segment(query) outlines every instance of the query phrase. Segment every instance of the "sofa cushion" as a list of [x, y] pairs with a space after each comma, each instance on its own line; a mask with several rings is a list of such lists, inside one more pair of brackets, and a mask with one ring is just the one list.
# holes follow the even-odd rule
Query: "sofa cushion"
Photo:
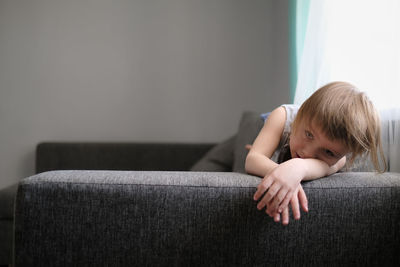
[[399, 266], [400, 222], [400, 173], [388, 173], [377, 175], [373, 173], [342, 173], [303, 183], [309, 202], [310, 212], [302, 215], [300, 221], [292, 221], [286, 227], [276, 223], [263, 212], [258, 210], [252, 196], [260, 180], [258, 177], [236, 173], [172, 172], [61, 171], [44, 173], [22, 180], [18, 192], [15, 215], [15, 266], [47, 266], [51, 262], [53, 266], [75, 265], [82, 266], [294, 266]]
[[215, 145], [215, 143], [182, 143], [160, 142], [126, 142], [46, 142], [38, 144], [36, 152], [36, 173], [54, 170], [146, 170], [169, 171], [187, 171]]
[[230, 171], [242, 173], [245, 173], [245, 161], [248, 151], [245, 147], [248, 144], [252, 144], [260, 131], [264, 124], [264, 118], [268, 115], [263, 113], [264, 117], [260, 115], [260, 113], [248, 111], [242, 114], [239, 125], [237, 134], [217, 145], [213, 148], [190, 169], [192, 171]]
[[11, 219], [13, 218], [14, 206], [14, 201], [18, 185], [19, 184], [15, 183], [2, 189], [0, 189], [0, 220], [7, 219]]
[[223, 172], [231, 172], [233, 163], [233, 150], [236, 138], [236, 135], [235, 135], [220, 143], [215, 146], [208, 152], [196, 163], [191, 167], [190, 171], [200, 171]]
[[264, 120], [260, 114], [260, 113], [248, 111], [243, 113], [242, 117], [239, 124], [239, 127], [234, 147], [234, 152], [233, 172], [245, 173], [245, 161], [248, 151], [245, 146], [248, 144], [252, 144], [260, 131], [264, 124]]

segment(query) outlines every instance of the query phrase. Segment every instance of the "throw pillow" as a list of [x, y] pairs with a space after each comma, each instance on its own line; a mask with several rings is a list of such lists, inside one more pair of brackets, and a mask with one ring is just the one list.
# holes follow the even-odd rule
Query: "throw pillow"
[[264, 124], [264, 120], [260, 113], [247, 111], [248, 112], [244, 112], [240, 121], [239, 127], [237, 135], [235, 142], [233, 156], [234, 154], [233, 168], [233, 172], [245, 173], [245, 161], [248, 151], [245, 147], [248, 144], [252, 144], [260, 131]]
[[236, 135], [235, 135], [215, 146], [200, 159], [190, 170], [193, 171], [200, 171], [221, 172], [231, 172], [233, 163], [233, 151], [235, 143]]

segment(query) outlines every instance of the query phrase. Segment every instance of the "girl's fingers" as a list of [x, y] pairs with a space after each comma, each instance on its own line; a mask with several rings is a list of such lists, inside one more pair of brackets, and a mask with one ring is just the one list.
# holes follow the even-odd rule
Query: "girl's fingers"
[[263, 209], [266, 205], [266, 204], [262, 199], [257, 205], [257, 209], [259, 210]]
[[[308, 212], [308, 201], [305, 193], [301, 185], [299, 185], [298, 189], [295, 193], [290, 199], [290, 192], [283, 190], [280, 186], [275, 183], [270, 187], [268, 191], [257, 205], [257, 208], [260, 209], [267, 207], [265, 212], [274, 219], [275, 222], [279, 222], [281, 221], [283, 225], [289, 225], [289, 202], [291, 204], [294, 219], [299, 220], [301, 215], [300, 210], [300, 206], [306, 212]], [[279, 206], [279, 209], [276, 208]]]
[[298, 197], [299, 201], [301, 206], [303, 210], [303, 211], [307, 212], [309, 211], [308, 208], [308, 201], [305, 193], [301, 185], [299, 186]]
[[290, 201], [291, 205], [293, 214], [293, 216], [295, 220], [299, 220], [301, 215], [300, 214], [300, 210], [298, 198], [295, 194]]
[[262, 200], [263, 201], [266, 203], [272, 202], [271, 201], [279, 191], [281, 189], [281, 185], [277, 183], [275, 183], [271, 185]]
[[280, 204], [278, 210], [279, 213], [283, 212], [284, 208], [288, 206], [291, 199], [292, 199], [293, 195], [291, 191], [289, 191], [284, 198]]
[[289, 208], [288, 207], [284, 208], [284, 209], [282, 213], [282, 224], [284, 225], [288, 225], [289, 223]]
[[279, 213], [275, 213], [274, 217], [274, 221], [277, 222], [281, 221], [280, 220], [280, 214]]
[[264, 178], [262, 182], [257, 186], [257, 190], [255, 194], [254, 195], [253, 199], [256, 201], [266, 192], [271, 185], [272, 184], [272, 180], [270, 179], [266, 179]]
[[278, 210], [281, 204], [282, 205], [284, 200], [285, 200], [288, 194], [288, 192], [286, 189], [282, 188], [281, 187], [279, 191], [271, 201], [271, 208], [274, 212], [278, 212], [281, 213], [283, 209], [282, 210]]
[[272, 209], [271, 207], [271, 203], [268, 203], [267, 206], [266, 212], [270, 217], [274, 217], [274, 216], [277, 212], [277, 211]]

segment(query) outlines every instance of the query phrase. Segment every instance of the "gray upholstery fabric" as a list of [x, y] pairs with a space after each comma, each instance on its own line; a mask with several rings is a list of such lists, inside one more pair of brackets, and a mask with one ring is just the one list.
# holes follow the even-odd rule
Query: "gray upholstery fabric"
[[233, 152], [236, 139], [236, 134], [226, 140], [214, 146], [211, 150], [207, 152], [205, 156], [200, 159], [195, 165], [191, 167], [190, 171], [203, 171], [224, 172], [228, 172], [232, 171], [233, 161]]
[[[72, 142], [68, 143], [58, 142], [46, 142], [38, 145], [36, 152], [36, 172], [42, 172], [52, 170], [66, 170], [70, 169], [85, 170], [152, 170], [187, 170], [210, 149], [216, 144], [204, 143], [193, 144], [185, 143], [116, 143]], [[0, 265], [8, 265], [12, 261], [11, 253], [12, 247], [14, 208], [14, 201], [18, 184], [16, 184], [0, 190]]]
[[18, 184], [14, 184], [0, 190], [0, 265], [6, 265], [11, 263], [12, 256], [11, 252], [12, 252], [13, 222], [14, 214], [14, 201], [17, 189]]
[[13, 230], [13, 220], [12, 218], [10, 219], [0, 219], [0, 266], [3, 265], [7, 265], [12, 262], [12, 252]]
[[378, 175], [371, 173], [339, 173], [326, 178], [304, 183], [304, 188], [308, 198], [310, 211], [298, 221], [293, 221], [286, 227], [273, 222], [264, 212], [258, 211], [252, 197], [260, 178], [237, 173], [197, 172], [167, 172], [62, 171], [44, 173], [23, 180], [19, 186], [16, 205], [15, 238], [15, 266], [226, 266], [394, 266], [400, 264], [399, 246], [400, 242], [400, 173], [389, 173]]
[[16, 193], [18, 184], [16, 183], [1, 189], [0, 190], [0, 220], [3, 219], [11, 219], [13, 218], [14, 204], [14, 200]]
[[261, 118], [260, 113], [247, 111], [249, 112], [244, 112], [240, 121], [239, 127], [235, 143], [234, 150], [234, 157], [233, 170], [234, 172], [245, 173], [245, 161], [248, 151], [244, 146], [248, 144], [252, 144], [260, 131], [264, 124], [264, 120]]

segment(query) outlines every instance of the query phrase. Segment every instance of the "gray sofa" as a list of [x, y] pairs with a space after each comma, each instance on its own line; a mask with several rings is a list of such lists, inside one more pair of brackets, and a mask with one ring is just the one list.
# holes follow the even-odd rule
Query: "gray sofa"
[[[189, 144], [167, 143], [74, 143], [57, 142], [59, 143], [42, 143], [37, 146], [36, 151], [36, 164], [35, 173], [39, 173], [54, 170], [147, 170], [170, 171], [187, 171], [208, 151], [216, 144]], [[14, 216], [14, 205], [18, 183], [0, 190], [0, 266], [8, 266], [12, 261], [13, 228]]]
[[[379, 175], [368, 171], [371, 165], [366, 161], [359, 161], [354, 168], [325, 178], [303, 183], [309, 202], [309, 213], [303, 213], [299, 221], [291, 220], [288, 226], [277, 224], [262, 211], [258, 211], [252, 197], [260, 178], [244, 174], [245, 143], [251, 143], [263, 123], [252, 113], [245, 113], [236, 135], [215, 146], [211, 144], [145, 144], [142, 150], [129, 144], [57, 143], [46, 143], [38, 146], [37, 163], [38, 174], [23, 180], [19, 183], [15, 206], [15, 234], [14, 263], [18, 266], [271, 266], [399, 266], [400, 259], [400, 174], [391, 172]], [[148, 166], [142, 169], [138, 164], [132, 172], [127, 166], [132, 161], [141, 162], [145, 165], [151, 162], [160, 167]], [[152, 153], [150, 147], [155, 151], [161, 148], [164, 152]], [[126, 154], [129, 145], [132, 150]]]

